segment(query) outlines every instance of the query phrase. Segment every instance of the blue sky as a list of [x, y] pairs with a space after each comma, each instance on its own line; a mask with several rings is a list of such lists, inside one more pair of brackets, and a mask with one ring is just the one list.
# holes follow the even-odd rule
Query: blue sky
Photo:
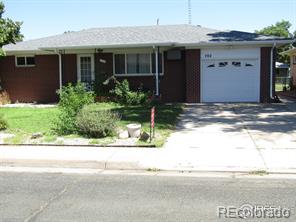
[[[6, 7], [5, 17], [9, 17], [15, 20], [23, 21], [22, 32], [25, 36], [25, 39], [32, 39], [62, 33], [65, 31], [74, 31], [92, 27], [111, 26], [148, 25], [154, 25], [159, 17], [160, 24], [183, 24], [188, 22], [187, 9], [187, 0], [3, 0]], [[252, 32], [256, 29], [260, 29], [276, 22], [282, 19], [289, 20], [293, 25], [291, 31], [296, 30], [296, 0], [192, 0], [192, 24], [197, 25], [224, 30], [227, 29], [232, 29]]]

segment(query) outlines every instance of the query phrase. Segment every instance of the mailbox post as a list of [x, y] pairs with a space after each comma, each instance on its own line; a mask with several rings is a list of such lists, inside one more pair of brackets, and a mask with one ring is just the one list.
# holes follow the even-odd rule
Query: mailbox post
[[154, 105], [151, 109], [151, 115], [150, 130], [150, 144], [152, 140], [152, 136], [154, 139], [155, 135], [155, 107]]

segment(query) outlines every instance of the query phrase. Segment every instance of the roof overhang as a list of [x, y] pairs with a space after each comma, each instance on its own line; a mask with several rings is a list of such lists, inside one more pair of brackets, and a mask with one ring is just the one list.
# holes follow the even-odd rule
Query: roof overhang
[[67, 46], [49, 47], [41, 47], [38, 49], [46, 51], [53, 50], [65, 50], [69, 49], [73, 50], [90, 49], [107, 49], [126, 48], [137, 48], [154, 47], [158, 47], [156, 46], [163, 47], [172, 47], [176, 46], [176, 43], [172, 42], [163, 42], [159, 43], [155, 42], [157, 43], [149, 43], [131, 44], [121, 44], [103, 45], [94, 45], [76, 46]]
[[281, 54], [290, 55], [296, 53], [296, 48], [292, 48], [292, 49], [285, 51], [279, 54]]
[[201, 47], [208, 46], [238, 46], [242, 45], [249, 46], [253, 46], [251, 45], [258, 46], [269, 45], [271, 46], [275, 44], [278, 46], [289, 44], [291, 44], [296, 40], [289, 39], [291, 40], [281, 40], [255, 41], [234, 41], [216, 42], [210, 42], [192, 43], [183, 43], [182, 45], [186, 47], [192, 47], [203, 46]]
[[[291, 40], [279, 40], [257, 41], [235, 41], [213, 42], [201, 42], [191, 43], [163, 42], [145, 43], [123, 44], [101, 45], [95, 45], [73, 46], [67, 46], [45, 47], [41, 47], [35, 50], [6, 50], [7, 55], [22, 54], [51, 54], [56, 53], [60, 50], [79, 50], [102, 49], [115, 49], [134, 48], [138, 48], [161, 47], [174, 47], [197, 48], [211, 47], [228, 46], [271, 46], [275, 44], [279, 46], [292, 43], [296, 40], [289, 39]], [[290, 52], [291, 50], [285, 51]]]

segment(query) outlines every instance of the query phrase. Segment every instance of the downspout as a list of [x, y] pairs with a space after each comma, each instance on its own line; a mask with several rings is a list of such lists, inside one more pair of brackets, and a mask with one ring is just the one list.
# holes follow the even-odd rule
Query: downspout
[[156, 48], [155, 46], [153, 47], [155, 50], [155, 64], [156, 66], [155, 71], [156, 79], [155, 77], [156, 81], [155, 79], [156, 83], [155, 81], [156, 87], [156, 96], [159, 96], [159, 68], [158, 59], [159, 47]]
[[56, 49], [56, 53], [58, 54], [59, 62], [59, 88], [61, 91], [62, 87], [62, 56], [61, 51], [57, 51]]
[[272, 49], [271, 47], [270, 60], [270, 98], [273, 99], [273, 74], [274, 70], [272, 69], [274, 69], [273, 65], [274, 59], [274, 50], [276, 47], [276, 43], [274, 42]]

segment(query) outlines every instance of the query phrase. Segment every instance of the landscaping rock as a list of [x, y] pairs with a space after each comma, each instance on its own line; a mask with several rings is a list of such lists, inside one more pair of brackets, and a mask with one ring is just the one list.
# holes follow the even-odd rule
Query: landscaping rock
[[142, 141], [146, 141], [144, 142], [148, 141], [149, 137], [150, 139], [150, 135], [148, 133], [144, 132], [142, 134], [141, 132], [140, 139]]
[[31, 139], [37, 139], [42, 137], [43, 136], [42, 133], [37, 132], [39, 133], [34, 133], [31, 135]]
[[129, 138], [129, 134], [127, 130], [120, 132], [118, 137], [120, 138], [118, 139], [125, 139]]

